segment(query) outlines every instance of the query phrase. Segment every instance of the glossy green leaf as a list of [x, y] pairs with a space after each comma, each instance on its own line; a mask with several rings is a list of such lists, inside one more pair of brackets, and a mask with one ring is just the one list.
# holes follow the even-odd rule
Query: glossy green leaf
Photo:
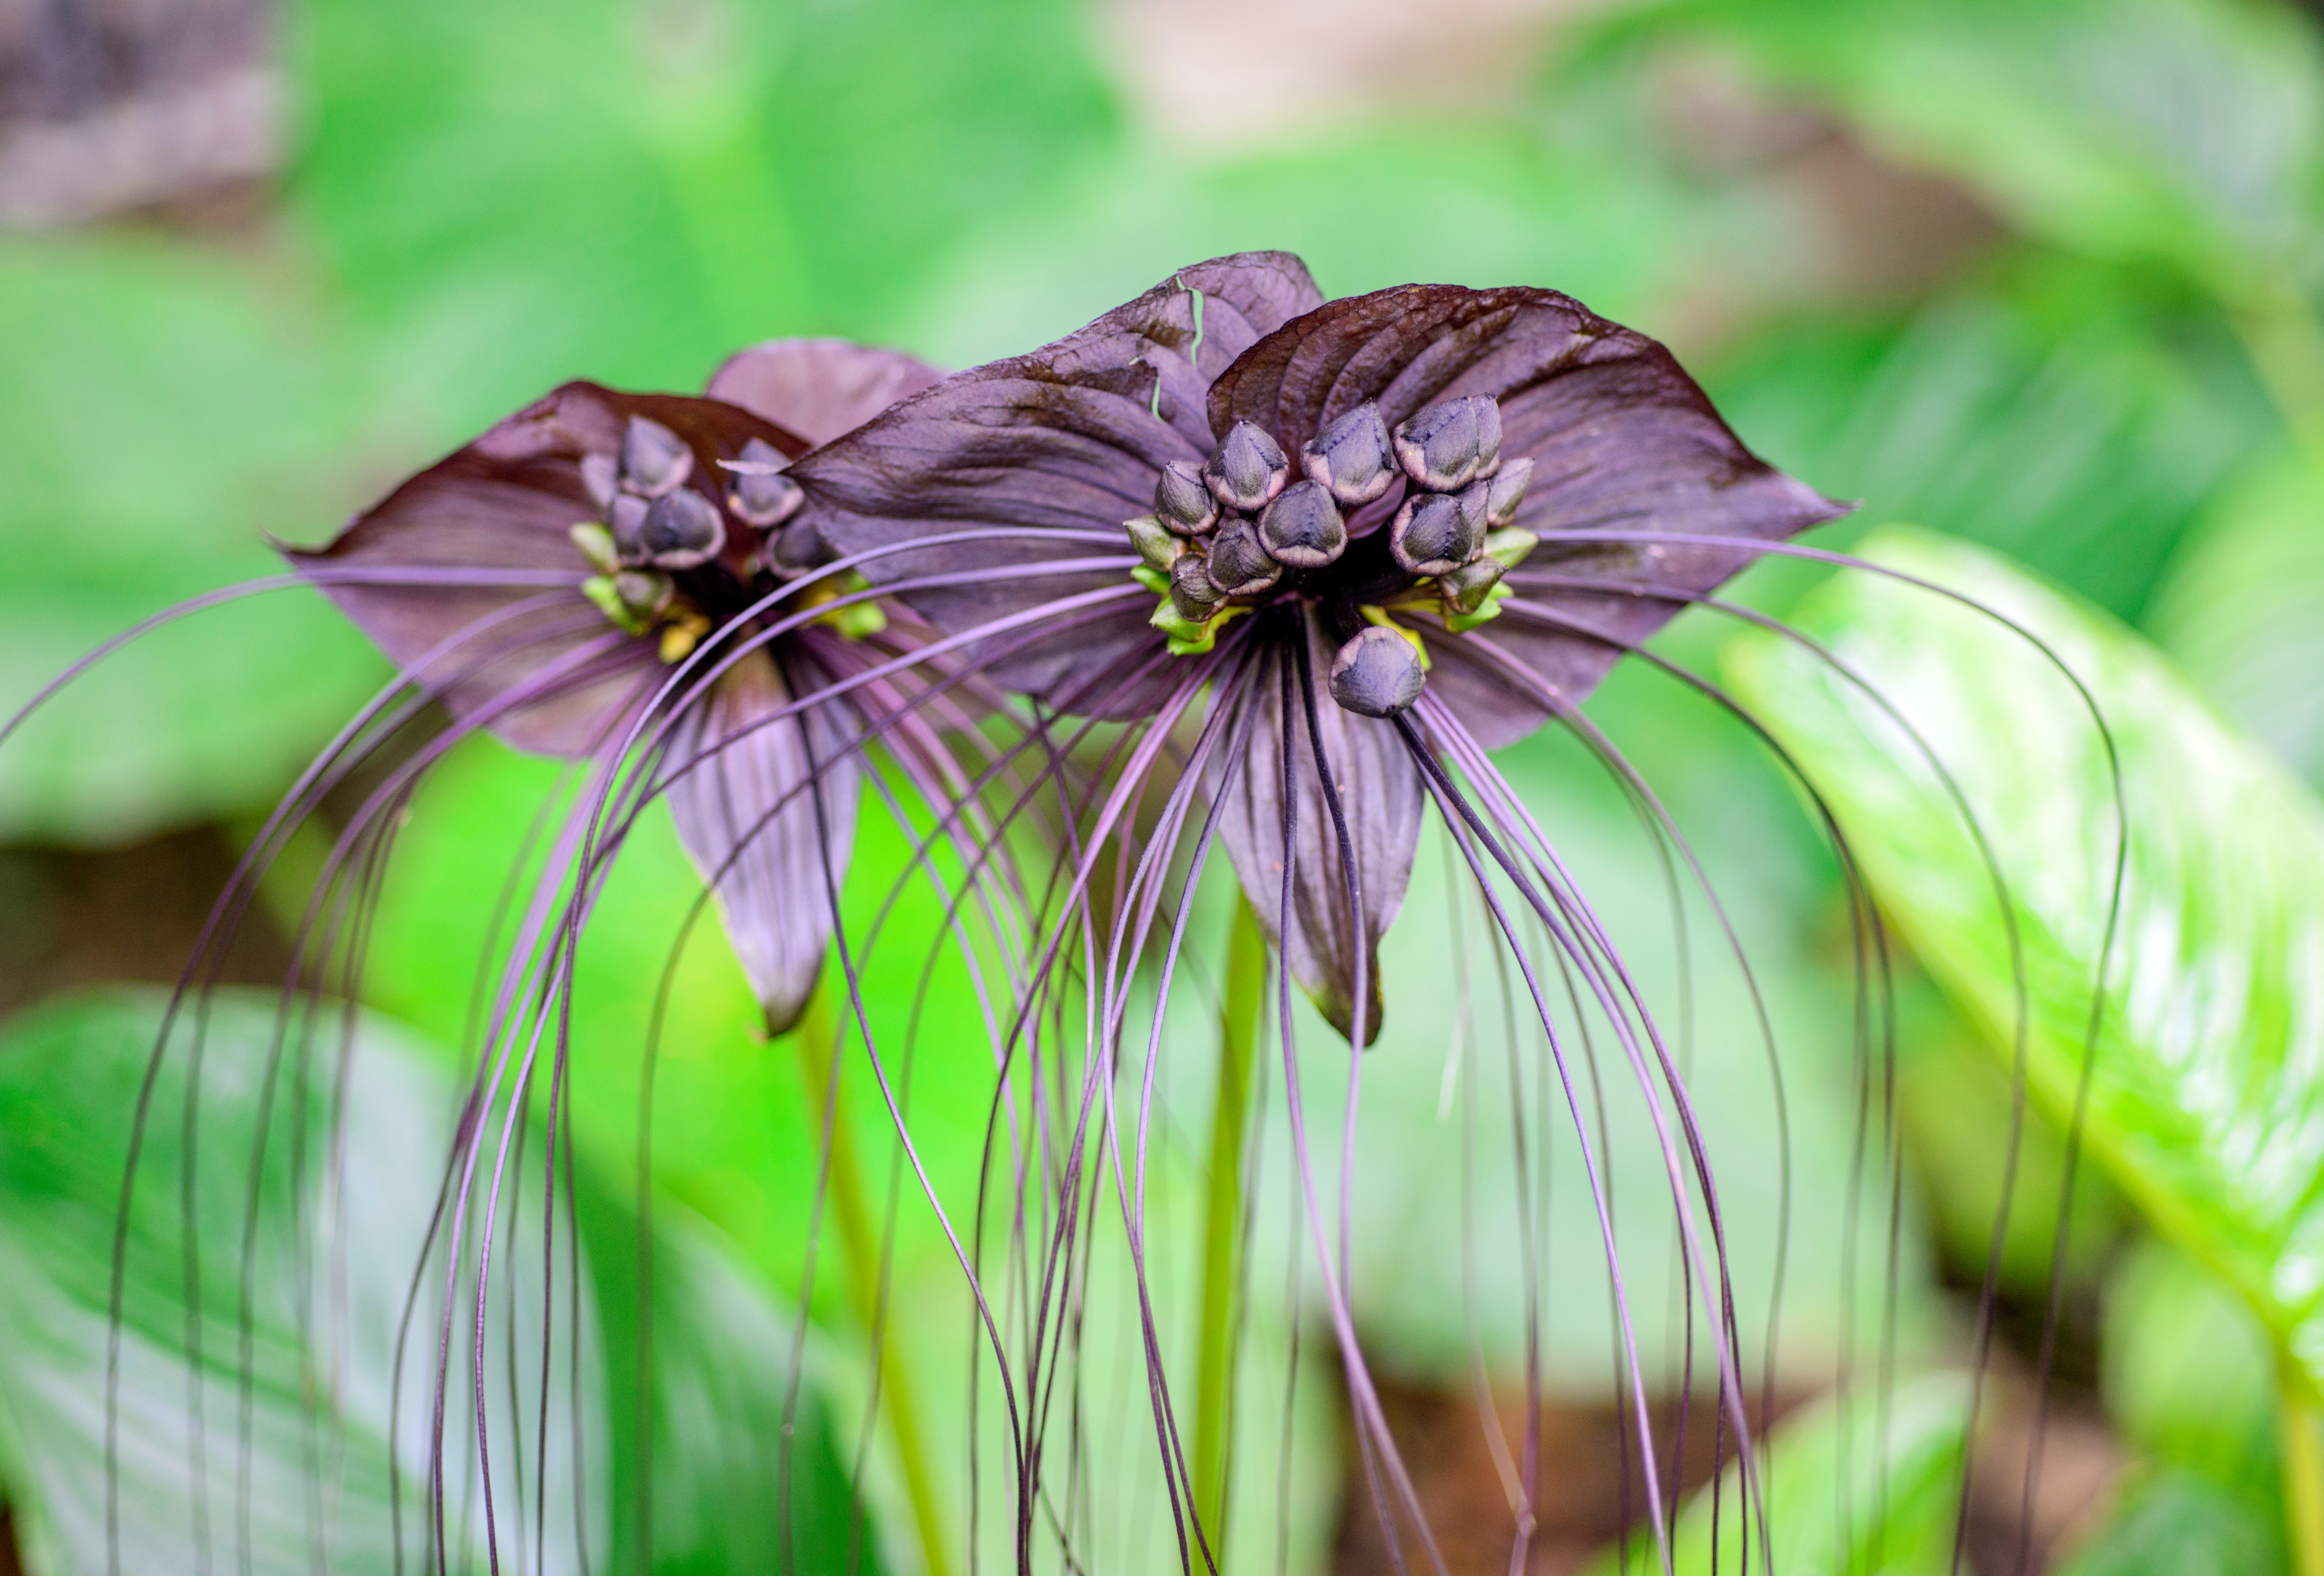
[[[1780, 1425], [1762, 1444], [1756, 1470], [1761, 1478], [1765, 1520], [1751, 1511], [1746, 1558], [1746, 1510], [1740, 1468], [1730, 1467], [1714, 1488], [1700, 1489], [1682, 1512], [1670, 1550], [1674, 1576], [1710, 1576], [1720, 1571], [1771, 1568], [1788, 1576], [1931, 1576], [1949, 1569], [1960, 1488], [1969, 1387], [1959, 1375], [1935, 1374], [1900, 1383], [1891, 1394], [1822, 1401]], [[1652, 1533], [1641, 1529], [1631, 1534], [1628, 1562], [1608, 1556], [1595, 1569], [1595, 1576], [1662, 1570]]]
[[[1950, 586], [2033, 630], [2093, 694], [2119, 755], [2129, 857], [2089, 1077], [2086, 1149], [2158, 1229], [2236, 1289], [2310, 1379], [2324, 1376], [2324, 1210], [2313, 1186], [2324, 1092], [2315, 1074], [2324, 1042], [2324, 810], [2277, 762], [2231, 732], [2155, 651], [2132, 633], [1980, 551], [1922, 534], [1884, 533], [1869, 550], [1877, 563]], [[1954, 601], [1868, 572], [1844, 574], [1800, 610], [1795, 622], [1914, 724], [1960, 790], [2005, 882], [2023, 956], [2021, 975], [1986, 862], [1932, 769], [1886, 711], [1807, 650], [1767, 634], [1738, 641], [1731, 664], [1738, 687], [1834, 800], [1878, 895], [1923, 963], [2005, 1055], [2016, 1035], [2023, 980], [2028, 1086], [2053, 1120], [2070, 1112], [2106, 940], [2118, 831], [2106, 746], [2074, 688], [2022, 639]]]
[[2218, 501], [2172, 562], [2148, 622], [2155, 640], [2234, 722], [2319, 784], [2324, 784], [2324, 687], [2315, 680], [2324, 667], [2324, 470], [2304, 456], [2286, 455], [2254, 467]]
[[1613, 37], [1632, 46], [1719, 48], [1767, 85], [1818, 98], [1896, 161], [1941, 170], [1968, 183], [2026, 232], [2095, 255], [2164, 263], [2210, 287], [2238, 296], [2267, 270], [2303, 256], [2315, 219], [2324, 159], [2324, 60], [2312, 28], [2293, 7], [2190, 0], [1680, 0], [1619, 18]]
[[[272, 993], [222, 994], [198, 1026], [182, 1020], [161, 1064], [126, 1240], [117, 1480], [123, 1569], [218, 1568], [385, 1570], [417, 1561], [429, 1534], [425, 1498], [441, 1259], [416, 1283], [459, 1101], [435, 1058], [383, 1020], [362, 1017], [343, 1044], [332, 1018], [284, 1036]], [[853, 1501], [812, 1377], [792, 1404], [793, 1317], [752, 1286], [706, 1230], [667, 1204], [656, 1216], [651, 1279], [641, 1283], [637, 1216], [585, 1166], [576, 1171], [583, 1280], [573, 1286], [568, 1236], [560, 1234], [546, 1467], [531, 1454], [541, 1387], [538, 1167], [520, 1161], [504, 1200], [484, 1367], [502, 1559], [551, 1571], [639, 1568], [637, 1506], [650, 1493], [652, 1570], [696, 1572], [779, 1570], [778, 1488], [787, 1472], [801, 1568], [825, 1568], [844, 1552]], [[35, 1571], [44, 1576], [106, 1569], [105, 1397], [111, 1245], [131, 1113], [160, 1022], [161, 996], [141, 992], [65, 1000], [15, 1022], [0, 1040], [0, 1311], [12, 1339], [0, 1352], [0, 1461]], [[447, 1446], [453, 1557], [483, 1562], [485, 1534], [467, 1415], [472, 1370], [455, 1354]], [[651, 1295], [650, 1488], [641, 1473], [640, 1297]], [[397, 1362], [408, 1298], [413, 1322]]]
[[[105, 641], [187, 597], [281, 570], [263, 533], [300, 534], [353, 502], [345, 455], [359, 438], [342, 344], [283, 256], [261, 253], [238, 264], [180, 244], [95, 240], [11, 241], [0, 248], [0, 543], [10, 569], [0, 582], [0, 717]], [[100, 666], [0, 748], [0, 839], [104, 843], [266, 805], [386, 673], [366, 644], [316, 595], [293, 590], [200, 615]]]

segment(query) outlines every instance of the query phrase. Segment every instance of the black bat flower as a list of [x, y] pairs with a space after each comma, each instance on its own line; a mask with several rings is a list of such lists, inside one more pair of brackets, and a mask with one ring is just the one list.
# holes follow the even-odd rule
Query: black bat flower
[[[985, 671], [1058, 712], [1142, 720], [1181, 706], [1194, 684], [1243, 748], [1211, 756], [1222, 838], [1254, 908], [1297, 980], [1342, 1032], [1368, 1041], [1379, 1028], [1375, 945], [1402, 901], [1436, 756], [1486, 751], [1514, 741], [1584, 698], [1622, 653], [1752, 559], [1753, 543], [1782, 539], [1844, 510], [1752, 456], [1664, 346], [1546, 289], [1411, 285], [1326, 303], [1296, 257], [1254, 252], [1194, 265], [1053, 346], [946, 378], [793, 466], [818, 527], [841, 553], [882, 555], [865, 567], [948, 634], [990, 630]], [[977, 526], [1010, 533], [1007, 540], [954, 540]], [[1126, 537], [1136, 558], [1094, 557]]]
[[[844, 873], [866, 732], [904, 709], [897, 682], [868, 677], [900, 648], [880, 611], [840, 576], [816, 576], [826, 553], [786, 469], [796, 457], [938, 375], [908, 356], [835, 341], [782, 341], [741, 353], [718, 372], [712, 398], [623, 393], [586, 382], [566, 384], [395, 489], [320, 549], [288, 556], [452, 714], [462, 730], [483, 726], [523, 750], [606, 760], [658, 740], [666, 792], [684, 846], [715, 893], [733, 944], [776, 1032], [794, 1022], [819, 973], [830, 926], [825, 863]], [[430, 571], [530, 571], [569, 589], [410, 583]]]

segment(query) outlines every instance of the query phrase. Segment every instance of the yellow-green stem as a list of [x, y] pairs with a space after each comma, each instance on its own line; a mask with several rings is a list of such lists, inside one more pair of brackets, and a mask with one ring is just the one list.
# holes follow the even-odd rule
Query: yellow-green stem
[[1247, 899], [1239, 897], [1229, 943], [1220, 1039], [1220, 1054], [1209, 1150], [1193, 1471], [1195, 1509], [1214, 1564], [1222, 1559], [1240, 1322], [1237, 1295], [1241, 1281], [1242, 1174], [1256, 1048], [1266, 993], [1268, 958], [1266, 941]]
[[2292, 1537], [2292, 1568], [2298, 1576], [2324, 1576], [2324, 1432], [2320, 1432], [2317, 1405], [2301, 1376], [2286, 1373], [2275, 1387], [2275, 1420], [2284, 1459], [2284, 1522]]
[[2306, 1382], [2287, 1370], [2279, 1382], [2279, 1418], [2282, 1480], [2293, 1571], [2297, 1576], [2324, 1576], [2324, 1420]]
[[832, 1114], [826, 1190], [832, 1222], [836, 1226], [851, 1304], [867, 1339], [876, 1341], [875, 1362], [883, 1406], [913, 1516], [927, 1576], [950, 1576], [949, 1549], [913, 1385], [893, 1330], [882, 1317], [881, 1286], [882, 1265], [879, 1239], [869, 1210], [843, 1079], [834, 1090], [839, 1022], [827, 999], [819, 993], [810, 1003], [794, 1037], [812, 1113], [819, 1122], [826, 1110]]

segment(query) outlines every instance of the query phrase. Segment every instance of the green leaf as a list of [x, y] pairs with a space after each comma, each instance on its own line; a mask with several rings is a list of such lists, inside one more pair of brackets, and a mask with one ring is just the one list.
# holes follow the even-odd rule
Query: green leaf
[[[615, 1416], [632, 1414], [613, 1433], [612, 1549], [621, 1569], [636, 1570], [640, 1538], [650, 1537], [655, 1576], [726, 1576], [842, 1570], [881, 1576], [881, 1544], [855, 1500], [839, 1433], [834, 1429], [819, 1369], [802, 1376], [796, 1313], [766, 1295], [710, 1228], [672, 1200], [654, 1203], [652, 1258], [641, 1266], [635, 1207], [585, 1170], [576, 1207], [593, 1277]], [[642, 1435], [635, 1417], [641, 1379], [652, 1423]], [[641, 1376], [636, 1355], [650, 1340], [651, 1372]]]
[[971, 11], [929, 0], [767, 8], [722, 0], [585, 0], [549, 8], [518, 0], [423, 0], [389, 14], [346, 0], [305, 7], [299, 55], [318, 110], [299, 194], [379, 343], [399, 407], [427, 410], [447, 443], [571, 375], [648, 386], [694, 387], [737, 345], [772, 335], [837, 330], [874, 338], [892, 332], [897, 310], [958, 248], [1009, 220], [1111, 131], [1111, 100], [1084, 44], [1080, 14], [1065, 0], [1015, 0]]
[[[0, 585], [0, 718], [13, 712], [74, 660], [138, 622], [194, 594], [283, 570], [262, 533], [296, 534], [353, 502], [343, 454], [357, 435], [347, 382], [334, 369], [345, 348], [281, 258], [262, 253], [240, 266], [180, 244], [93, 239], [0, 244], [0, 547], [11, 569]], [[0, 748], [0, 839], [110, 842], [264, 805], [385, 675], [378, 658], [318, 595], [292, 590], [205, 614], [157, 634], [95, 669]]]
[[2219, 499], [2172, 563], [2148, 623], [2159, 643], [2236, 724], [2270, 747], [2315, 783], [2324, 784], [2324, 687], [2315, 678], [2324, 668], [2324, 470], [2304, 455], [2283, 455], [2255, 466]]
[[[118, 1508], [122, 1569], [248, 1568], [296, 1572], [326, 1554], [336, 1570], [385, 1571], [426, 1546], [428, 1423], [440, 1278], [423, 1279], [408, 1359], [397, 1372], [395, 1342], [435, 1203], [433, 1157], [443, 1155], [455, 1107], [449, 1088], [383, 1025], [362, 1026], [337, 1085], [336, 1045], [278, 1040], [273, 996], [223, 997], [200, 1028], [183, 1020], [161, 1064], [127, 1230], [119, 1387]], [[0, 1042], [0, 1295], [11, 1339], [0, 1354], [11, 1483], [35, 1570], [53, 1575], [107, 1569], [106, 1397], [111, 1249], [133, 1108], [159, 1028], [162, 997], [148, 991], [68, 1000], [16, 1021]], [[551, 1463], [543, 1526], [549, 1569], [576, 1570], [581, 1541], [603, 1546], [603, 1516], [573, 1498], [570, 1461]], [[554, 1433], [604, 1437], [603, 1377], [590, 1350], [577, 1391], [552, 1374]], [[482, 1557], [480, 1485], [455, 1466], [446, 1491], [457, 1556]], [[506, 1446], [513, 1423], [500, 1384], [489, 1386], [494, 1438]], [[512, 1461], [503, 1459], [493, 1474], [500, 1516], [517, 1503]], [[497, 1381], [512, 1357], [496, 1315], [486, 1371]], [[446, 1441], [455, 1462], [474, 1458], [456, 1405]], [[327, 1125], [339, 1101], [348, 1113], [336, 1157]], [[256, 1222], [244, 1257], [245, 1210]]]
[[[1624, 321], [1676, 284], [1671, 259], [1692, 253], [1710, 217], [1637, 157], [1597, 149], [1586, 157], [1521, 120], [1438, 117], [1425, 122], [1386, 120], [1226, 155], [1199, 156], [1139, 144], [1087, 170], [1067, 197], [991, 235], [951, 267], [911, 317], [914, 341], [955, 365], [1010, 354], [1069, 331], [1192, 262], [1242, 249], [1281, 248], [1301, 255], [1328, 296], [1350, 295], [1417, 280], [1451, 280], [1483, 286], [1521, 281], [1553, 285]], [[1349, 224], [1382, 189], [1399, 192], [1397, 223]]]
[[[118, 1463], [123, 1569], [165, 1570], [250, 1559], [249, 1570], [387, 1570], [419, 1558], [429, 1534], [426, 1493], [442, 1260], [420, 1277], [401, 1369], [395, 1348], [429, 1235], [459, 1094], [433, 1055], [377, 1018], [360, 1018], [344, 1046], [328, 1020], [284, 1031], [273, 992], [227, 992], [180, 1026], [161, 1064], [126, 1237]], [[704, 1572], [779, 1569], [777, 1490], [787, 1462], [802, 1570], [844, 1556], [853, 1503], [813, 1376], [786, 1415], [795, 1363], [792, 1316], [751, 1285], [708, 1234], [672, 1204], [657, 1209], [651, 1281], [639, 1278], [639, 1221], [627, 1202], [584, 1167], [576, 1174], [583, 1274], [576, 1304], [561, 1232], [545, 1473], [532, 1453], [541, 1379], [538, 1160], [513, 1167], [500, 1225], [484, 1360], [502, 1558], [552, 1571], [640, 1568], [639, 1300], [650, 1286], [653, 1570]], [[69, 1000], [15, 1021], [0, 1046], [0, 1316], [12, 1338], [0, 1353], [0, 1464], [37, 1572], [106, 1570], [105, 1380], [111, 1249], [131, 1113], [159, 1028], [162, 997], [148, 991]], [[463, 1330], [450, 1368], [448, 1512], [455, 1559], [484, 1562], [484, 1536], [469, 1423]]]
[[[1785, 1576], [1931, 1576], [1948, 1570], [1960, 1482], [1969, 1386], [1959, 1375], [1935, 1374], [1901, 1383], [1887, 1396], [1866, 1394], [1816, 1403], [1759, 1442], [1757, 1470], [1765, 1497], [1766, 1550], [1754, 1514], [1746, 1561], [1746, 1509], [1739, 1467], [1729, 1467], [1714, 1488], [1700, 1489], [1683, 1510], [1670, 1545], [1674, 1576], [1707, 1576], [1726, 1570], [1761, 1569], [1765, 1559]], [[1630, 1534], [1627, 1563], [1609, 1555], [1595, 1567], [1594, 1576], [1661, 1570], [1654, 1537], [1643, 1527]]]
[[[1793, 811], [1785, 783], [1762, 744], [1706, 701], [1673, 699], [1669, 680], [1642, 664], [1618, 668], [1590, 709], [1685, 832], [1748, 954], [1748, 979], [1683, 867], [1684, 954], [1666, 871], [1619, 785], [1577, 737], [1550, 729], [1497, 755], [1500, 770], [1564, 862], [1680, 1061], [1720, 1200], [1741, 1350], [1753, 1369], [1772, 1355], [1778, 1386], [1801, 1390], [1831, 1383], [1833, 1352], [1878, 1340], [1888, 1278], [1864, 1267], [1893, 1265], [1897, 1341], [1908, 1355], [1931, 1350], [1943, 1317], [1914, 1196], [1893, 1245], [1881, 1171], [1854, 1150], [1859, 1072], [1848, 972], [1822, 957], [1835, 865]], [[1384, 1031], [1362, 1064], [1351, 1295], [1368, 1346], [1393, 1371], [1457, 1389], [1470, 1383], [1473, 1350], [1511, 1386], [1526, 1372], [1528, 1341], [1527, 1232], [1544, 1257], [1540, 1360], [1547, 1382], [1572, 1394], [1613, 1394], [1623, 1381], [1621, 1351], [1590, 1181], [1557, 1084], [1540, 1084], [1539, 1038], [1521, 980], [1500, 981], [1481, 954], [1486, 923], [1458, 854], [1433, 832], [1420, 840], [1409, 895], [1382, 945]], [[1670, 1247], [1672, 1196], [1655, 1130], [1628, 1068], [1610, 1056], [1595, 1075], [1577, 1064], [1577, 1082], [1615, 1222], [1622, 1276], [1648, 1373], [1675, 1375], [1688, 1358], [1682, 1309], [1703, 1310]], [[1345, 1100], [1344, 1062], [1309, 1057], [1306, 1103], [1310, 1129]], [[1513, 1137], [1511, 1078], [1526, 1076], [1526, 1159]], [[1269, 1242], [1279, 1202], [1298, 1182], [1286, 1169], [1257, 1228]], [[1704, 1386], [1712, 1382], [1710, 1342], [1697, 1338], [1691, 1354]], [[1265, 1141], [1277, 1156], [1288, 1152], [1280, 1120]], [[1782, 1098], [1758, 1014], [1766, 1007]], [[1336, 1166], [1319, 1160], [1322, 1184], [1335, 1191]]]
[[[2324, 1053], [2324, 812], [2279, 764], [2232, 733], [2152, 648], [2121, 627], [1980, 551], [1923, 534], [1883, 533], [1868, 550], [1877, 563], [1950, 586], [2034, 631], [2090, 689], [2119, 753], [2130, 857], [2089, 1079], [2085, 1146], [2155, 1227], [2236, 1289], [2311, 1382], [2324, 1377], [2324, 1210], [2312, 1184], [2324, 1091], [2314, 1072]], [[2073, 687], [2022, 639], [1952, 600], [1868, 572], [1841, 575], [1800, 609], [1795, 622], [1913, 723], [1963, 794], [2003, 877], [2023, 948], [2027, 1083], [2042, 1108], [2061, 1123], [2070, 1113], [2107, 930], [2118, 833], [2107, 748]], [[1735, 684], [1832, 799], [1882, 902], [1929, 971], [2006, 1055], [2017, 1030], [2019, 979], [1995, 889], [1973, 837], [1915, 745], [1874, 701], [1796, 644], [1755, 633], [1730, 649]]]
[[2101, 1384], [2109, 1416], [2125, 1438], [2153, 1459], [2198, 1472], [2216, 1483], [2274, 1504], [2278, 1482], [2274, 1369], [2267, 1336], [2246, 1307], [2183, 1255], [2151, 1240], [2127, 1258], [2107, 1289], [2100, 1342]]
[[1972, 187], [2025, 232], [2098, 257], [2168, 264], [2204, 286], [2238, 296], [2260, 272], [2310, 250], [2324, 153], [2324, 69], [2313, 28], [2291, 6], [2186, 0], [1682, 0], [1620, 17], [1600, 48], [1720, 48], [1767, 84], [1819, 99], [1895, 161], [1946, 171]]
[[[1952, 1269], [1973, 1277], [1982, 1274], [1994, 1249], [1994, 1226], [2002, 1199], [2004, 1140], [2010, 1111], [2010, 1080], [1971, 1028], [1960, 1021], [1927, 982], [1909, 975], [1901, 982], [1896, 1080], [1898, 1116], [1909, 1160]], [[2055, 1205], [2064, 1189], [2066, 1157], [2061, 1137], [2044, 1124], [2034, 1123], [2023, 1131], [2014, 1186], [2028, 1206], [2011, 1209], [1999, 1254], [1997, 1286], [2026, 1306], [2040, 1306], [2049, 1294], [2061, 1223], [2068, 1253], [2062, 1269], [2068, 1295], [2095, 1290], [2118, 1249], [2127, 1222], [2124, 1206], [2098, 1166], [2077, 1166], [2070, 1206], [2062, 1223]]]
[[2272, 1576], [2290, 1569], [2283, 1544], [2282, 1516], [2275, 1506], [2232, 1492], [2193, 1472], [2173, 1470], [2157, 1474], [2130, 1494], [2105, 1527], [2059, 1571], [2059, 1576]]
[[[804, 1100], [792, 1042], [766, 1043], [757, 1006], [708, 912], [679, 955], [652, 1089], [655, 1181], [742, 1248], [760, 1276], [795, 1294], [816, 1220], [821, 1113]], [[384, 885], [364, 983], [374, 998], [453, 1042], [461, 1035], [493, 909], [533, 817], [556, 789], [561, 769], [478, 738], [456, 750], [419, 790]], [[581, 945], [571, 1035], [575, 1072], [568, 1103], [582, 1153], [626, 1158], [637, 1135], [645, 1040], [658, 981], [701, 887], [658, 806], [626, 840]], [[957, 1223], [973, 1220], [994, 1072], [974, 994], [947, 956], [918, 1013], [925, 1042], [905, 1062], [923, 962], [939, 939], [940, 906], [922, 885], [901, 900], [879, 944], [855, 958], [868, 1009], [909, 1112], [916, 1147]], [[894, 1215], [890, 1337], [915, 1377], [949, 1526], [965, 1539], [969, 1488], [959, 1443], [980, 1427], [982, 1553], [1005, 1564], [1010, 1554], [1003, 1406], [950, 1248], [907, 1170]], [[1161, 1507], [1135, 1304], [1109, 1194], [1080, 1328], [1082, 1405], [1089, 1416], [1121, 1420], [1083, 1446], [1081, 1482], [1102, 1529], [1138, 1528], [1155, 1561], [1176, 1560], [1171, 1520]], [[1242, 1392], [1249, 1444], [1237, 1452], [1236, 1560], [1273, 1562], [1279, 1525], [1298, 1568], [1328, 1541], [1339, 1475], [1327, 1378], [1304, 1375], [1294, 1414], [1290, 1498], [1277, 1498], [1290, 1320], [1271, 1307], [1254, 1308]], [[825, 1218], [811, 1305], [834, 1361], [840, 1461], [864, 1461], [866, 1497], [898, 1563], [908, 1557], [908, 1514], [884, 1428], [866, 1446], [859, 1429], [871, 1372], [846, 1299], [843, 1249]], [[844, 901], [857, 937], [899, 875], [908, 849], [875, 796], [867, 798]], [[850, 1045], [845, 1082], [866, 1193], [884, 1205], [896, 1157], [892, 1122], [864, 1073], [860, 1040]], [[1155, 1190], [1182, 1189], [1154, 1207], [1148, 1253], [1184, 1264], [1166, 1284], [1191, 1289], [1202, 1219], [1188, 1171], [1158, 1163]], [[707, 1526], [748, 1515], [753, 1501], [696, 1501], [680, 1514]], [[616, 1412], [626, 1391], [610, 1292], [604, 1316], [616, 1361]], [[590, 1232], [594, 1265], [617, 1251]], [[834, 1524], [801, 1523], [802, 1547]], [[1194, 1048], [1215, 1045], [1208, 1025], [1193, 1028]], [[655, 1537], [666, 1519], [657, 1467]], [[699, 1382], [736, 1385], [733, 1376], [706, 1370]], [[1306, 1341], [1300, 1360], [1315, 1365], [1320, 1347]]]
[[2121, 271], [2058, 263], [2018, 265], [1998, 279], [1941, 297], [1898, 322], [1820, 316], [1773, 325], [1711, 369], [1708, 382], [1724, 413], [1762, 454], [1837, 496], [1862, 499], [1867, 521], [1906, 520], [2003, 550], [2127, 619], [2139, 618], [2181, 538], [2206, 512], [2221, 484], [2281, 443], [2281, 422], [2241, 363], [2241, 353], [2218, 318], [2164, 298]]

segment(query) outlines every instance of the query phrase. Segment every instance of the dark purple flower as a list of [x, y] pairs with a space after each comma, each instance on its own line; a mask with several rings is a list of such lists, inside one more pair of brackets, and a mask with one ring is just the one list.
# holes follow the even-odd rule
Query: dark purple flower
[[[831, 924], [828, 889], [845, 871], [866, 738], [905, 711], [900, 681], [864, 676], [905, 647], [879, 610], [838, 576], [802, 579], [828, 556], [787, 468], [817, 438], [835, 435], [937, 374], [907, 356], [834, 340], [757, 346], [722, 366], [713, 386], [726, 398], [623, 393], [586, 382], [567, 383], [401, 485], [318, 550], [289, 554], [334, 601], [398, 663], [420, 677], [463, 727], [484, 727], [521, 749], [609, 762], [639, 745], [652, 745], [681, 842], [715, 895], [734, 949], [777, 1033], [794, 1022], [819, 976]], [[346, 571], [523, 570], [569, 576], [568, 588], [360, 583]]]
[[[1113, 721], [1177, 717], [1195, 687], [1235, 748], [1208, 757], [1223, 840], [1252, 903], [1298, 981], [1343, 1034], [1378, 1032], [1376, 944], [1404, 897], [1434, 760], [1503, 746], [1578, 705], [1622, 654], [1751, 560], [1754, 542], [1779, 540], [1843, 510], [1750, 454], [1664, 347], [1546, 289], [1411, 285], [1326, 303], [1296, 257], [1256, 252], [1197, 264], [1048, 347], [947, 377], [793, 466], [819, 529], [842, 554], [882, 554], [864, 567], [942, 631], [963, 638], [988, 674], [1056, 712]], [[973, 528], [1008, 536], [908, 550], [915, 542]], [[1280, 892], [1286, 833], [1296, 853], [1289, 900]]]

